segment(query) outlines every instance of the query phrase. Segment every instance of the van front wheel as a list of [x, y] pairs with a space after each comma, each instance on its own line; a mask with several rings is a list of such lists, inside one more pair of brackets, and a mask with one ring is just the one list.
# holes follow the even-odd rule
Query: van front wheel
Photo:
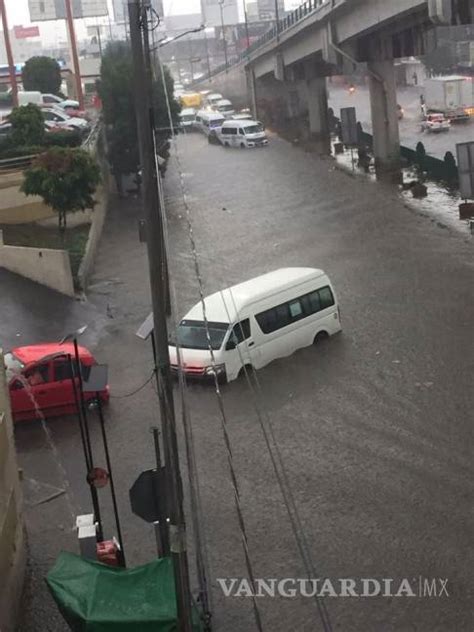
[[245, 149], [245, 144], [243, 143], [241, 143], [240, 146], [242, 149]]
[[328, 333], [325, 331], [321, 331], [319, 332], [318, 332], [314, 339], [313, 343], [314, 345], [318, 345], [322, 342], [328, 339], [329, 337]]
[[238, 377], [240, 379], [245, 378], [247, 372], [250, 378], [252, 371], [252, 365], [248, 364], [246, 364], [239, 370]]

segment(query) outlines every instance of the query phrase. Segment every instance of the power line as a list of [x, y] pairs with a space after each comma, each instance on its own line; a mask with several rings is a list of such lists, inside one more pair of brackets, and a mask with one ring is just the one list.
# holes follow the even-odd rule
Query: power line
[[[253, 394], [253, 401], [259, 423], [288, 515], [297, 546], [306, 572], [311, 580], [316, 576], [316, 571], [302, 524], [283, 461], [280, 449], [273, 430], [267, 411], [265, 411], [265, 423], [258, 401], [262, 396], [261, 387], [254, 368], [253, 370], [257, 391], [253, 385], [239, 347], [237, 346], [242, 366], [246, 376], [247, 382]], [[172, 135], [175, 139], [175, 155], [186, 214], [186, 219], [196, 275], [199, 285], [200, 301], [202, 305], [207, 341], [211, 357], [211, 363], [214, 368], [214, 380], [221, 416], [224, 421], [223, 432], [229, 459], [232, 455], [230, 443], [227, 432], [224, 406], [215, 368], [216, 364], [211, 342], [204, 298], [203, 281], [201, 276], [197, 251], [181, 165], [174, 130]], [[315, 594], [315, 602], [325, 632], [332, 632], [332, 626], [326, 604], [319, 596]], [[237, 503], [239, 503], [238, 488], [234, 469], [231, 461], [230, 467], [235, 487]], [[173, 129], [168, 93], [165, 88], [170, 125]], [[231, 291], [231, 296], [235, 306], [235, 302]], [[245, 546], [249, 544], [245, 537]], [[245, 534], [245, 523], [242, 530]], [[227, 306], [222, 295], [227, 312]]]
[[[201, 277], [189, 207], [187, 203], [183, 177], [177, 147], [175, 141], [175, 158], [177, 163], [184, 203], [185, 204], [187, 225], [194, 262], [195, 270], [199, 286], [200, 297], [203, 310], [203, 317], [205, 324], [207, 341], [211, 356], [211, 363], [214, 369], [213, 374], [215, 390], [219, 407], [222, 430], [227, 453], [227, 460], [234, 496], [234, 500], [239, 526], [247, 573], [252, 586], [255, 586], [255, 579], [249, 549], [247, 532], [241, 506], [241, 498], [234, 466], [230, 439], [227, 428], [228, 424], [217, 374], [214, 351], [212, 347], [205, 305], [202, 277]], [[171, 112], [170, 101], [166, 84], [163, 66], [160, 59], [158, 58], [166, 101], [170, 126], [172, 130], [172, 135], [175, 140], [175, 132]], [[258, 631], [263, 632], [262, 620], [254, 591], [252, 591], [252, 604], [255, 623]], [[177, 347], [179, 369], [182, 373], [180, 351]]]

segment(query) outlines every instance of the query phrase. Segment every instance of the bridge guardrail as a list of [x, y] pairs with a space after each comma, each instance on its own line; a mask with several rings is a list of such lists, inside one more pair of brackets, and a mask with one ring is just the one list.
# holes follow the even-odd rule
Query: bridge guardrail
[[295, 25], [312, 13], [316, 12], [324, 6], [328, 4], [331, 0], [307, 0], [298, 7], [289, 13], [248, 47], [238, 55], [229, 59], [227, 64], [221, 64], [205, 75], [195, 83], [200, 83], [221, 72], [230, 67], [238, 64], [245, 60], [252, 53], [265, 44], [274, 39], [279, 35]]

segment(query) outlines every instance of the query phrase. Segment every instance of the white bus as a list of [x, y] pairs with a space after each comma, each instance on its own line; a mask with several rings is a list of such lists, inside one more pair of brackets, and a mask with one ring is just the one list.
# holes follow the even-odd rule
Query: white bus
[[[213, 294], [204, 299], [207, 329], [201, 302], [195, 305], [184, 317], [177, 328], [177, 345], [170, 345], [170, 359], [173, 372], [177, 372], [181, 366], [186, 375], [202, 378], [214, 376], [214, 369], [220, 379], [228, 381], [236, 379], [246, 367], [261, 368], [277, 358], [288, 356], [298, 349], [317, 343], [341, 330], [340, 315], [336, 295], [328, 277], [323, 270], [309, 268], [282, 268]], [[214, 367], [209, 347], [208, 331], [215, 361]], [[179, 352], [181, 362], [177, 361]]]

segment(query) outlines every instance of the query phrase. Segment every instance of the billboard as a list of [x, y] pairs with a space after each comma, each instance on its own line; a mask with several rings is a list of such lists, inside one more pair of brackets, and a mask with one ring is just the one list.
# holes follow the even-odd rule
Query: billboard
[[258, 20], [274, 20], [276, 17], [276, 11], [275, 9], [277, 4], [278, 10], [279, 18], [282, 18], [285, 14], [284, 0], [257, 0]]
[[[114, 16], [114, 20], [117, 24], [121, 24], [128, 23], [128, 0], [112, 0], [113, 10]], [[163, 5], [163, 0], [151, 0], [151, 5], [156, 13], [162, 18], [164, 14]]]
[[219, 0], [201, 0], [201, 11], [203, 18], [203, 23], [207, 26], [215, 27], [221, 25], [223, 20], [224, 25], [238, 24], [239, 20], [238, 4], [237, 0], [226, 0], [219, 2]]
[[[29, 11], [30, 15], [30, 21], [34, 22], [51, 20], [66, 19], [66, 7], [65, 0], [28, 0]], [[71, 0], [72, 11], [74, 18], [82, 18], [89, 17], [104, 16], [108, 14], [107, 4], [107, 0]]]
[[14, 35], [15, 39], [25, 39], [35, 37], [39, 37], [40, 35], [39, 26], [31, 26], [27, 27], [19, 26], [13, 26]]

